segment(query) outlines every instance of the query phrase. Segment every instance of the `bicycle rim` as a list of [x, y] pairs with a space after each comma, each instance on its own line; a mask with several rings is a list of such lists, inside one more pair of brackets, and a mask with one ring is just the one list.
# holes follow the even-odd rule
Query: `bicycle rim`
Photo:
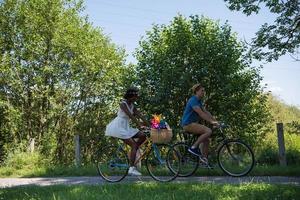
[[99, 150], [99, 152], [96, 159], [96, 164], [98, 172], [101, 177], [107, 181], [112, 182], [118, 182], [125, 178], [128, 172], [129, 166], [129, 162], [127, 154], [124, 151], [120, 146], [112, 145], [104, 147], [100, 152]]
[[251, 171], [254, 165], [254, 156], [252, 151], [250, 147], [243, 142], [239, 141], [235, 140], [237, 141], [229, 141], [223, 144], [220, 148], [218, 152], [218, 163], [221, 169], [227, 174], [231, 176], [238, 177], [246, 175]]
[[[147, 170], [152, 178], [158, 181], [163, 182], [168, 182], [173, 180], [178, 176], [178, 172], [180, 168], [179, 157], [177, 152], [168, 145], [166, 144], [157, 144], [159, 145], [154, 144], [146, 158], [146, 166]], [[177, 170], [177, 172], [171, 171], [171, 167]], [[167, 159], [169, 154], [173, 156], [169, 156], [169, 159]]]
[[[174, 144], [172, 147], [178, 153], [180, 161], [180, 169], [178, 173], [178, 176], [181, 177], [187, 177], [193, 175], [197, 169], [199, 165], [199, 157], [195, 156], [188, 152], [188, 150], [189, 146], [187, 144], [183, 143], [176, 143], [178, 144]], [[176, 169], [171, 166], [171, 168], [170, 168], [173, 172], [177, 173]]]

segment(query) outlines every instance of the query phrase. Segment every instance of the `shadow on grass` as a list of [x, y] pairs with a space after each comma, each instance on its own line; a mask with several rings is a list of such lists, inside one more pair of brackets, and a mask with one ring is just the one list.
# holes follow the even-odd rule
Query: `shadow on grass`
[[300, 195], [300, 188], [296, 186], [282, 185], [258, 184], [225, 185], [217, 184], [175, 183], [162, 184], [157, 183], [137, 183], [133, 184], [112, 184], [97, 186], [54, 186], [40, 187], [36, 186], [28, 187], [18, 187], [0, 190], [0, 199], [32, 199], [30, 200], [39, 199], [87, 199], [91, 200], [95, 199], [108, 200], [117, 199], [130, 200], [134, 199], [153, 200], [165, 199], [163, 200], [174, 199], [185, 199], [183, 200], [192, 199], [297, 199]]

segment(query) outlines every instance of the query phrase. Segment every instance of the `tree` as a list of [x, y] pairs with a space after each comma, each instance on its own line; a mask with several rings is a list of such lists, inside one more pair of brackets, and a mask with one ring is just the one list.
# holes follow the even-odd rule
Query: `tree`
[[[73, 134], [79, 134], [84, 138], [92, 139], [102, 133], [107, 122], [113, 113], [122, 89], [122, 75], [127, 70], [124, 63], [124, 50], [119, 48], [111, 42], [109, 38], [104, 35], [100, 29], [94, 28], [82, 14], [83, 7], [82, 1], [72, 0], [41, 0], [37, 1], [15, 0], [0, 1], [0, 118], [1, 122], [0, 137], [5, 139], [5, 144], [0, 144], [1, 152], [9, 151], [21, 143], [27, 144], [29, 140], [34, 140], [37, 147], [41, 152], [59, 162], [70, 163], [73, 159]], [[86, 148], [91, 148], [91, 145], [86, 145]], [[85, 149], [84, 152], [92, 152]]]
[[254, 13], [258, 13], [263, 5], [264, 6], [269, 9], [271, 13], [274, 13], [277, 17], [274, 22], [274, 24], [269, 24], [267, 23], [263, 24], [256, 34], [256, 37], [252, 41], [253, 49], [252, 47], [253, 54], [256, 58], [260, 59], [265, 59], [268, 61], [277, 60], [281, 55], [285, 55], [287, 53], [296, 54], [295, 59], [299, 61], [300, 33], [300, 5], [299, 0], [286, 0], [288, 1], [270, 0], [224, 0], [227, 2], [229, 10], [234, 10], [241, 11], [248, 16]]
[[149, 114], [162, 113], [173, 128], [178, 128], [187, 99], [192, 95], [190, 89], [193, 84], [200, 82], [205, 86], [207, 99], [205, 101], [206, 106], [220, 120], [228, 122], [231, 126], [232, 135], [246, 138], [252, 142], [262, 136], [265, 123], [268, 118], [268, 113], [265, 106], [266, 98], [262, 93], [260, 85], [261, 78], [258, 69], [249, 67], [250, 64], [243, 54], [245, 51], [244, 47], [236, 38], [229, 25], [225, 24], [221, 26], [213, 21], [203, 17], [193, 16], [187, 19], [180, 15], [172, 21], [170, 25], [155, 25], [140, 42], [140, 46], [135, 55], [138, 61], [136, 71], [136, 84], [140, 86], [141, 90], [141, 98], [139, 103], [141, 107], [146, 109]]

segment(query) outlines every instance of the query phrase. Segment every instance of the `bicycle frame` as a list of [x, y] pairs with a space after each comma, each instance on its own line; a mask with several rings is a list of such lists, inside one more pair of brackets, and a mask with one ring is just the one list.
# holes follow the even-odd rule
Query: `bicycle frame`
[[[161, 164], [165, 164], [166, 161], [165, 161], [161, 158], [160, 153], [158, 149], [156, 144], [151, 141], [148, 136], [147, 136], [146, 140], [142, 143], [140, 147], [144, 146], [145, 148], [142, 154], [135, 160], [134, 165], [135, 165], [143, 159], [148, 155], [151, 149], [151, 146], [154, 150], [154, 153], [156, 158], [158, 159]], [[128, 153], [129, 152], [128, 148], [130, 147], [126, 146], [124, 150], [123, 146], [124, 148], [124, 144], [120, 144], [118, 148], [120, 148], [124, 151]], [[128, 167], [128, 165], [115, 163], [111, 166], [125, 167]]]
[[[208, 160], [213, 162], [211, 163], [217, 162], [222, 171], [231, 176], [239, 177], [245, 175], [249, 173], [253, 167], [254, 161], [254, 157], [252, 149], [244, 142], [239, 139], [227, 139], [225, 131], [226, 125], [222, 124], [218, 128], [214, 129], [214, 132], [211, 137], [214, 141], [210, 147], [211, 151], [210, 151]], [[175, 148], [180, 147], [184, 147], [182, 156], [184, 157], [185, 153], [190, 146], [192, 146], [199, 136], [191, 133], [187, 133], [181, 131], [179, 135], [181, 141], [173, 145], [173, 147], [176, 146]], [[181, 176], [189, 176], [193, 174], [197, 169], [201, 161], [200, 159], [196, 162], [189, 160], [189, 156], [187, 156], [188, 160], [187, 165], [191, 166], [190, 171], [182, 171]], [[205, 168], [211, 169], [211, 165], [201, 165]], [[242, 152], [241, 157], [239, 150], [235, 147], [241, 147]], [[243, 160], [243, 153], [247, 153], [245, 154], [248, 159]], [[236, 169], [230, 167], [238, 167], [236, 168], [239, 172], [235, 171], [231, 171]], [[244, 160], [246, 165], [239, 165], [240, 162], [244, 164]], [[231, 161], [236, 164], [230, 163]], [[198, 164], [192, 164], [197, 162]], [[225, 157], [221, 156], [225, 155]]]
[[[227, 138], [224, 132], [224, 128], [226, 127], [221, 126], [219, 127], [213, 131], [214, 133], [217, 129], [219, 132], [220, 133], [216, 134], [213, 133], [211, 138], [214, 139], [216, 139], [216, 145], [213, 146], [216, 152], [224, 143], [225, 143], [230, 140], [232, 140]], [[181, 132], [181, 134], [179, 134], [181, 141], [185, 142], [190, 145], [192, 145], [198, 137], [198, 135], [190, 134], [186, 134], [186, 132]], [[231, 152], [230, 154], [232, 155]], [[219, 136], [219, 140], [218, 138]]]
[[[110, 182], [118, 182], [124, 179], [128, 174], [131, 163], [138, 167], [139, 162], [145, 157], [145, 166], [143, 165], [153, 179], [162, 182], [168, 182], [174, 180], [178, 175], [180, 167], [179, 156], [177, 152], [172, 149], [170, 145], [164, 144], [156, 144], [151, 140], [149, 132], [145, 131], [144, 132], [147, 136], [145, 141], [139, 146], [144, 150], [141, 154], [136, 156], [134, 163], [130, 162], [131, 147], [125, 144], [122, 140], [118, 139], [104, 147], [102, 151], [100, 151], [99, 158], [97, 161], [97, 169], [100, 176], [104, 179]], [[170, 166], [174, 167], [178, 170], [175, 172], [171, 170]], [[169, 160], [168, 155], [172, 155]]]

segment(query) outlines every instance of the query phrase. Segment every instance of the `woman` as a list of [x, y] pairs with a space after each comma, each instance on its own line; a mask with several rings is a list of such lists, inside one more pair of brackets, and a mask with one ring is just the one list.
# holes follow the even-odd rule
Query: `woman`
[[[141, 175], [134, 165], [135, 160], [137, 151], [140, 145], [144, 142], [146, 138], [145, 134], [137, 129], [130, 126], [130, 121], [131, 119], [138, 127], [142, 127], [144, 125], [150, 126], [150, 124], [134, 106], [134, 102], [138, 99], [138, 90], [135, 88], [131, 88], [126, 91], [123, 101], [121, 101], [119, 110], [116, 118], [111, 122], [107, 125], [105, 133], [106, 136], [110, 136], [122, 139], [123, 141], [131, 147], [130, 156], [130, 166], [128, 174], [133, 175]], [[142, 124], [139, 120], [143, 120]]]

